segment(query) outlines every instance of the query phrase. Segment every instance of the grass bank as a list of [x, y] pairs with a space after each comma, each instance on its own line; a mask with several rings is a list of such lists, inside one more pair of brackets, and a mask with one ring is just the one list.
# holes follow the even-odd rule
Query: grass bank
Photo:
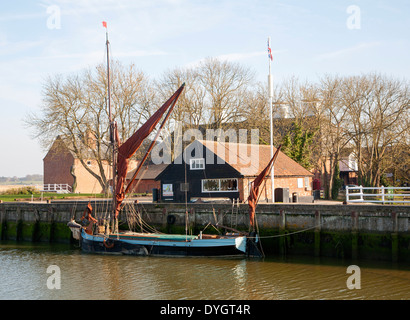
[[23, 187], [19, 188], [11, 188], [7, 190], [0, 192], [0, 201], [4, 202], [27, 201], [45, 201], [50, 200], [71, 199], [75, 199], [102, 198], [105, 196], [102, 194], [88, 194], [66, 193], [62, 194], [53, 192], [41, 192], [33, 187]]
[[[91, 194], [85, 193], [81, 194], [77, 193], [65, 193], [45, 192], [41, 192], [34, 187], [28, 186], [24, 187], [16, 187], [10, 188], [6, 190], [0, 191], [0, 202], [15, 202], [19, 201], [23, 202], [32, 201], [62, 200], [88, 199], [95, 199], [93, 198], [101, 199], [107, 196], [103, 194]], [[147, 196], [147, 194], [133, 194], [133, 196]]]

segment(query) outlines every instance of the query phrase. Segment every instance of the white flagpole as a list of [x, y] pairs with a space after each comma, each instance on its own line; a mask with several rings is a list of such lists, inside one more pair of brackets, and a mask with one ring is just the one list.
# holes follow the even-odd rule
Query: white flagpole
[[[270, 121], [270, 143], [271, 159], [273, 156], [273, 112], [272, 108], [273, 102], [273, 78], [271, 72], [271, 63], [272, 59], [271, 58], [272, 56], [270, 42], [270, 37], [268, 37], [268, 48], [269, 56], [268, 54], [269, 62], [269, 73], [268, 77], [269, 95], [269, 99]], [[272, 203], [276, 202], [275, 201], [274, 192], [274, 166], [272, 166], [271, 173], [271, 187]]]

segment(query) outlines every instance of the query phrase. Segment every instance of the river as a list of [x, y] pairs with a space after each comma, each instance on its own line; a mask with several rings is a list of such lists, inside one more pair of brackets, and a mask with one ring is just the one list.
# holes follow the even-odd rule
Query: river
[[[388, 262], [362, 261], [353, 262], [337, 259], [298, 257], [285, 258], [269, 257], [262, 260], [250, 260], [238, 258], [192, 258], [113, 256], [85, 254], [74, 246], [66, 244], [44, 244], [5, 242], [0, 242], [0, 299], [17, 300], [119, 300], [249, 300], [350, 300], [354, 299], [371, 300], [377, 299], [388, 300], [410, 300], [410, 266]], [[354, 270], [347, 270], [350, 265], [355, 265]], [[349, 288], [347, 284], [353, 284], [356, 288]]]

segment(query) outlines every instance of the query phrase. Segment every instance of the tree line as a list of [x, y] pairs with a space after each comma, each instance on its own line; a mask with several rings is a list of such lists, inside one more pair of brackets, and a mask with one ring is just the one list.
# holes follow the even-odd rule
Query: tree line
[[[274, 145], [283, 144], [285, 152], [309, 170], [315, 170], [323, 176], [324, 186], [330, 198], [337, 174], [339, 161], [345, 152], [353, 154], [358, 164], [358, 179], [360, 184], [376, 186], [387, 183], [385, 173], [394, 171], [394, 180], [390, 183], [409, 181], [409, 144], [410, 140], [409, 125], [409, 81], [375, 73], [354, 76], [324, 75], [317, 82], [301, 81], [294, 77], [277, 84], [274, 89]], [[168, 131], [172, 131], [174, 123], [183, 123], [185, 128], [223, 128], [260, 129], [260, 144], [269, 144], [269, 108], [267, 84], [255, 81], [255, 72], [242, 64], [208, 58], [197, 65], [187, 68], [177, 68], [167, 71], [158, 79], [152, 79], [132, 64], [124, 66], [116, 60], [111, 63], [112, 102], [113, 114], [118, 126], [120, 136], [123, 142], [185, 81], [186, 86], [169, 121]], [[109, 180], [102, 169], [106, 160], [110, 161], [107, 100], [107, 84], [106, 67], [102, 63], [93, 68], [87, 69], [78, 74], [50, 76], [44, 83], [42, 95], [43, 99], [40, 112], [27, 115], [24, 121], [33, 132], [33, 136], [47, 149], [58, 135], [64, 138], [66, 143], [82, 162], [87, 171], [92, 169], [84, 163], [91, 156], [98, 161], [102, 174], [91, 172], [104, 188]]]
[[[408, 81], [392, 78], [376, 73], [372, 73], [356, 76], [338, 76], [326, 75], [322, 77], [318, 83], [299, 83], [293, 79], [282, 87], [279, 93], [279, 99], [287, 103], [291, 116], [301, 127], [310, 132], [313, 136], [309, 154], [312, 167], [323, 173], [326, 190], [331, 194], [340, 159], [347, 154], [351, 154], [357, 162], [358, 178], [358, 184], [365, 186], [374, 186], [409, 183], [410, 177], [410, 151], [409, 147], [410, 137], [409, 123], [410, 115], [410, 94]], [[393, 179], [387, 181], [386, 173], [393, 174]]]
[[7, 183], [13, 184], [17, 183], [34, 182], [32, 181], [38, 182], [42, 182], [43, 178], [43, 176], [38, 174], [34, 174], [30, 175], [26, 175], [25, 177], [16, 177], [18, 176], [9, 177], [1, 176], [0, 179], [0, 183], [6, 184]]

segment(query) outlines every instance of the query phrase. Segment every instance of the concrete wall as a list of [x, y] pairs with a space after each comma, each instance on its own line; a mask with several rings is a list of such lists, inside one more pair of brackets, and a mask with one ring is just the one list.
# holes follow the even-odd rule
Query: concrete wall
[[[356, 259], [361, 258], [401, 261], [410, 261], [410, 206], [354, 205], [283, 204], [259, 204], [257, 208], [257, 221], [263, 247], [266, 254], [302, 254]], [[80, 219], [88, 202], [55, 201], [49, 204], [21, 203], [0, 203], [1, 226], [0, 234], [1, 240], [50, 241], [67, 242], [72, 241], [71, 233], [65, 224], [72, 218]], [[189, 228], [193, 234], [199, 233], [210, 222], [215, 224], [215, 219], [222, 225], [248, 231], [248, 206], [243, 204], [236, 208], [226, 204], [188, 204]], [[185, 234], [185, 204], [130, 204], [142, 213], [143, 219], [164, 232]], [[109, 201], [92, 202], [93, 208], [99, 212], [108, 210], [110, 206]], [[166, 218], [170, 215], [175, 216], [175, 223], [169, 225]], [[208, 226], [204, 232], [215, 232], [214, 227]], [[120, 220], [126, 221], [125, 216], [120, 214]]]
[[[274, 182], [274, 188], [289, 188], [290, 202], [292, 202], [292, 195], [295, 191], [298, 195], [299, 199], [308, 198], [308, 196], [311, 203], [313, 199], [312, 193], [313, 181], [313, 177], [299, 176], [301, 177], [275, 177]], [[262, 186], [263, 190], [260, 196], [259, 203], [266, 202], [267, 199], [271, 199], [271, 179], [267, 177], [265, 185], [265, 182]], [[241, 199], [247, 199], [249, 195], [249, 184], [256, 178], [244, 178], [242, 183], [243, 183], [241, 195]], [[298, 184], [298, 179], [302, 179], [302, 188]], [[308, 185], [309, 186], [305, 187], [305, 178], [309, 179], [308, 180]]]

